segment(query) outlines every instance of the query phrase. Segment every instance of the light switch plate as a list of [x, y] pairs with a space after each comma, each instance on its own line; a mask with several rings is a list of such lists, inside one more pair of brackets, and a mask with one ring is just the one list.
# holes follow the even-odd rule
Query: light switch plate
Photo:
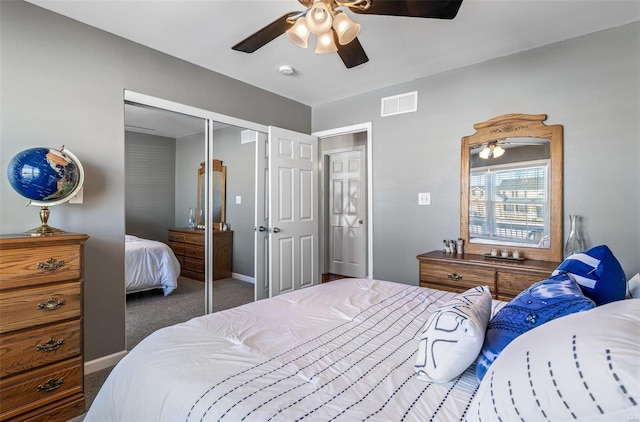
[[236, 196], [236, 204], [241, 204], [241, 196], [237, 195], [239, 196]]
[[428, 192], [418, 193], [418, 204], [421, 205], [430, 205], [431, 203], [430, 197], [430, 193]]

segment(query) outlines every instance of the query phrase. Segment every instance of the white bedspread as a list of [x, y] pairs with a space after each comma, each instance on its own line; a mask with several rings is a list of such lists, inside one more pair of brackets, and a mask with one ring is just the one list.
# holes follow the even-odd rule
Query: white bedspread
[[128, 293], [156, 288], [162, 288], [165, 296], [168, 295], [177, 288], [177, 282], [180, 272], [180, 265], [172, 250], [165, 244], [161, 242], [140, 238], [130, 235], [125, 235], [125, 278], [126, 292]]
[[156, 331], [137, 346], [114, 368], [92, 405], [86, 417], [85, 422], [205, 421], [290, 421], [297, 420], [451, 421], [462, 420], [478, 385], [473, 365], [461, 376], [446, 385], [418, 381], [414, 366], [421, 328], [432, 311], [452, 297], [452, 293], [377, 280], [345, 279], [324, 284], [198, 318]]

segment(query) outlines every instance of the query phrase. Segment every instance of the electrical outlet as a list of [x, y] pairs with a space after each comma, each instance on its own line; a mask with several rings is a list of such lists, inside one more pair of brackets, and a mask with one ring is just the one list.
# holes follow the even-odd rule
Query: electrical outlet
[[430, 194], [429, 192], [418, 193], [418, 205], [431, 205]]
[[81, 187], [77, 194], [68, 201], [69, 204], [83, 204], [83, 187]]

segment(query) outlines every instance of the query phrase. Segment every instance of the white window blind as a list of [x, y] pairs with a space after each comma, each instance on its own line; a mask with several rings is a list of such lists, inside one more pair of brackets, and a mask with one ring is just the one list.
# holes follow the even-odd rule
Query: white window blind
[[529, 166], [514, 168], [491, 168], [472, 170], [470, 184], [470, 236], [478, 238], [489, 239], [504, 242], [514, 241], [534, 245], [539, 243], [544, 233], [549, 233], [549, 212], [547, 199], [549, 194], [548, 177], [548, 164], [546, 160]]

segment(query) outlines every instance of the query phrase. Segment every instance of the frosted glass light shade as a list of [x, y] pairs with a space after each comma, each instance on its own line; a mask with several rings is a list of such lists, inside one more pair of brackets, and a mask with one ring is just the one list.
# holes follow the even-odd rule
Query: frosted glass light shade
[[497, 158], [503, 155], [505, 151], [501, 146], [497, 145], [493, 148], [493, 157], [496, 158]]
[[491, 148], [490, 150], [489, 146], [485, 146], [481, 151], [479, 154], [479, 157], [483, 159], [488, 159], [491, 153]]
[[298, 19], [292, 27], [285, 32], [287, 36], [293, 43], [302, 48], [307, 48], [308, 44], [308, 40], [310, 33], [305, 23], [305, 19]]
[[322, 34], [317, 37], [317, 43], [315, 53], [319, 54], [336, 52], [337, 48], [335, 44], [332, 29]]
[[306, 25], [310, 32], [311, 32], [318, 36], [326, 32], [331, 29], [333, 20], [328, 6], [322, 2], [319, 2], [314, 4], [305, 17]]
[[355, 39], [360, 32], [361, 26], [358, 24], [352, 21], [348, 15], [342, 12], [336, 15], [333, 20], [333, 27], [338, 37], [338, 41], [341, 45], [345, 45], [349, 43]]

